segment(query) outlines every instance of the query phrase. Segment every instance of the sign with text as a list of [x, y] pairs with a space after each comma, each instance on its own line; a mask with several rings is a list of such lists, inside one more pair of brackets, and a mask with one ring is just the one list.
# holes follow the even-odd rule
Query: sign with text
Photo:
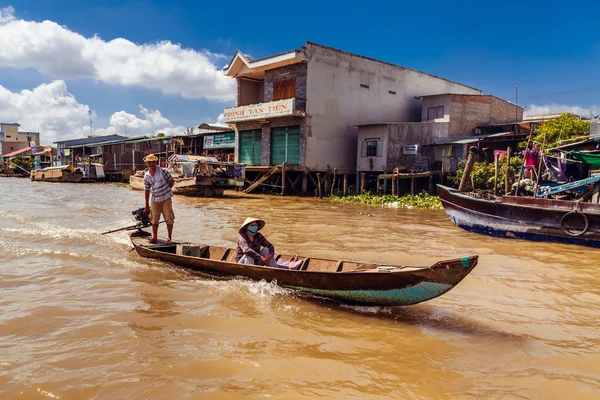
[[204, 136], [203, 147], [204, 149], [225, 148], [235, 148], [235, 133], [227, 133], [225, 134], [219, 134]]
[[403, 154], [407, 155], [410, 154], [414, 154], [414, 155], [418, 154], [418, 145], [405, 145], [403, 148]]
[[276, 101], [267, 103], [230, 108], [224, 109], [224, 123], [261, 119], [273, 117], [278, 117], [292, 115], [294, 108], [294, 98]]

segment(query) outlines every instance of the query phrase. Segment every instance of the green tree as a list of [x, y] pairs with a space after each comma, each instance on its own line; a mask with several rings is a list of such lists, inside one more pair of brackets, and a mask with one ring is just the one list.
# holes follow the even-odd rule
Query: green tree
[[[495, 167], [494, 163], [486, 162], [476, 162], [473, 169], [472, 175], [475, 186], [476, 189], [487, 190], [493, 190], [494, 186]], [[523, 162], [523, 158], [518, 156], [512, 156], [510, 162], [509, 181], [511, 186], [515, 180], [514, 177], [517, 176], [520, 171]], [[499, 163], [497, 190], [497, 195], [504, 195], [506, 168], [506, 158], [503, 158]], [[464, 171], [465, 162], [460, 162], [455, 175], [448, 177], [454, 187], [458, 187]], [[470, 182], [468, 187], [470, 190]]]
[[34, 161], [34, 157], [30, 156], [26, 158], [20, 155], [17, 155], [12, 161], [12, 162], [20, 167], [25, 169], [27, 170], [31, 170], [33, 166]]
[[560, 145], [560, 140], [573, 139], [578, 137], [587, 136], [590, 134], [591, 125], [590, 121], [580, 119], [575, 115], [568, 113], [561, 113], [558, 118], [545, 122], [537, 131], [533, 141], [543, 144], [545, 135], [546, 139], [546, 148], [552, 148]]

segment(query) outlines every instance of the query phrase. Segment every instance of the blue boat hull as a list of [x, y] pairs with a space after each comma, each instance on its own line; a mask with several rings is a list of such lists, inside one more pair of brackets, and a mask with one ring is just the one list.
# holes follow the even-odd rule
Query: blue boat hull
[[293, 289], [310, 294], [327, 298], [345, 303], [354, 304], [382, 306], [403, 306], [412, 305], [427, 301], [444, 294], [454, 287], [453, 285], [443, 284], [432, 282], [422, 282], [413, 286], [404, 288], [388, 290], [333, 290], [311, 289], [300, 287], [290, 287]]

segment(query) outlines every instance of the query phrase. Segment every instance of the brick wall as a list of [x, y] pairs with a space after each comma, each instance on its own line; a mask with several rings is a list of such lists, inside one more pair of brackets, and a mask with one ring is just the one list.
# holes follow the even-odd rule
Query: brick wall
[[492, 96], [491, 101], [490, 124], [509, 123], [511, 122], [522, 121], [524, 109], [511, 103], [502, 100]]
[[523, 108], [492, 96], [453, 95], [450, 110], [450, 136], [464, 136], [471, 135], [474, 129], [479, 126], [513, 122], [517, 119], [518, 121], [522, 121], [523, 112]]

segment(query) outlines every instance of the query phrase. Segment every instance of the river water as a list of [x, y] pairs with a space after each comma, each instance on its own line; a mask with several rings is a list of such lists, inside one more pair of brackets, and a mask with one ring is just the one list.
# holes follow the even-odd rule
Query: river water
[[163, 262], [144, 259], [131, 251], [126, 232], [104, 235], [98, 233], [134, 223], [131, 211], [143, 205], [143, 194], [115, 184], [56, 184], [0, 177], [0, 399], [314, 399], [381, 399], [400, 398], [423, 399], [600, 399], [600, 258], [597, 250], [580, 247], [491, 238], [469, 233], [454, 226], [443, 211], [405, 210], [338, 205], [312, 198], [239, 195], [221, 199], [173, 198], [176, 217], [174, 239], [234, 247], [239, 226], [247, 215], [266, 219], [265, 234], [281, 253], [395, 264], [426, 265], [441, 259], [480, 254], [480, 263], [466, 279], [442, 297], [415, 306], [390, 308], [344, 306], [302, 298], [267, 282], [223, 281], [195, 276]]

